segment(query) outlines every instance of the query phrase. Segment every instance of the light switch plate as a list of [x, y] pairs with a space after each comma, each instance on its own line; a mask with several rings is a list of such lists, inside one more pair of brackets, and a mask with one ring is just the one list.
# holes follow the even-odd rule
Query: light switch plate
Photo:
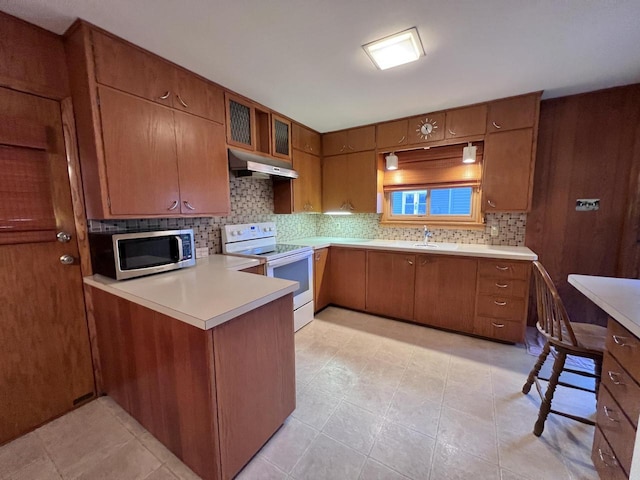
[[599, 209], [599, 203], [600, 199], [576, 199], [576, 211], [594, 211]]
[[490, 236], [493, 237], [497, 237], [499, 234], [499, 226], [497, 225], [491, 225], [490, 230]]
[[209, 255], [209, 251], [208, 247], [199, 247], [201, 248], [196, 248], [196, 258], [199, 258], [206, 257]]

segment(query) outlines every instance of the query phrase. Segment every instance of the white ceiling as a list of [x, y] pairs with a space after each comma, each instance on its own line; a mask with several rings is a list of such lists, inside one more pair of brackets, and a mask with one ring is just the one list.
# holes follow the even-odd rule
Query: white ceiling
[[[0, 0], [0, 9], [60, 34], [78, 17], [84, 19], [322, 132], [544, 89], [547, 98], [640, 81], [640, 0], [359, 0]], [[413, 26], [418, 27], [427, 55], [417, 62], [382, 72], [374, 67], [360, 46], [373, 40]]]

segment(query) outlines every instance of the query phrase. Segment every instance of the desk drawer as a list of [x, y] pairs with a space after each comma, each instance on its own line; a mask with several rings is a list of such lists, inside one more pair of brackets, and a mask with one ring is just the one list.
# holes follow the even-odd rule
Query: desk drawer
[[529, 280], [531, 265], [529, 262], [524, 263], [508, 261], [496, 260], [483, 260], [479, 261], [479, 277], [502, 278], [516, 279]]
[[504, 297], [492, 295], [479, 295], [477, 302], [477, 314], [478, 316], [520, 321], [523, 319], [525, 308], [525, 301], [521, 298]]
[[622, 469], [611, 448], [607, 443], [599, 428], [596, 427], [591, 458], [601, 480], [627, 480], [628, 478], [624, 471]]
[[640, 340], [613, 319], [609, 319], [608, 326], [606, 344], [606, 349], [635, 380], [640, 382]]
[[480, 294], [503, 296], [520, 297], [524, 298], [526, 294], [529, 281], [514, 279], [507, 279], [480, 277], [478, 286]]
[[503, 320], [493, 318], [481, 317], [475, 317], [474, 324], [473, 334], [514, 343], [521, 342], [524, 340], [524, 322]]
[[596, 423], [606, 438], [621, 466], [626, 472], [630, 471], [635, 439], [635, 430], [609, 392], [606, 388], [601, 388], [598, 395]]
[[634, 427], [637, 428], [638, 417], [640, 416], [640, 387], [632, 378], [608, 352], [605, 352], [602, 373], [601, 385], [606, 386], [608, 390], [619, 405], [626, 414]]

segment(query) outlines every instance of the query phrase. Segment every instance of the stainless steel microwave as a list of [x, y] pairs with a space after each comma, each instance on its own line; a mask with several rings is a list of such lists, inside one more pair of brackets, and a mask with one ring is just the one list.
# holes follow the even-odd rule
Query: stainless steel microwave
[[104, 275], [119, 280], [128, 279], [187, 267], [195, 265], [195, 251], [194, 234], [192, 228], [182, 230], [171, 230], [121, 233], [89, 233], [89, 239], [93, 269], [94, 273]]

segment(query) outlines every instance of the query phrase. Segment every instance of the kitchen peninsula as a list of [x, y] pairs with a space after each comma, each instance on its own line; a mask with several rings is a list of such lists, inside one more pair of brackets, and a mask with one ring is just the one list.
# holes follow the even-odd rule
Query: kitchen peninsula
[[132, 280], [117, 282], [98, 275], [85, 278], [85, 283], [90, 287], [103, 377], [104, 391], [195, 472], [206, 480], [225, 480], [234, 477], [280, 426], [295, 408], [295, 359], [292, 292], [297, 288], [297, 283], [236, 271], [256, 266], [257, 260], [215, 255], [199, 260], [195, 267]]

